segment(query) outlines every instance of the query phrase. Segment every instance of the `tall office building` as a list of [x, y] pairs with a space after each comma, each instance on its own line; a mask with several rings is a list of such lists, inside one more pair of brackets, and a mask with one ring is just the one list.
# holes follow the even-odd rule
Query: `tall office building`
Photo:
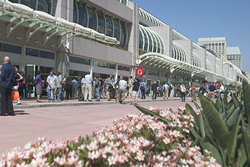
[[227, 47], [227, 59], [232, 63], [238, 67], [238, 68], [242, 70], [242, 57], [239, 47]]
[[206, 47], [206, 49], [214, 51], [214, 53], [218, 56], [216, 57], [221, 58], [221, 56], [222, 56], [226, 57], [227, 53], [226, 47], [227, 48], [226, 38], [224, 37], [211, 37], [209, 38], [199, 38], [198, 40], [198, 44], [202, 45]]

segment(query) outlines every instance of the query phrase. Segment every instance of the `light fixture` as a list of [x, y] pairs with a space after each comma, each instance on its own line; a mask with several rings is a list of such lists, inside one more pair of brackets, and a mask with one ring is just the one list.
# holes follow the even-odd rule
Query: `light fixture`
[[38, 40], [34, 40], [34, 43], [39, 44], [40, 42]]
[[55, 45], [54, 44], [50, 44], [51, 47], [55, 47]]
[[19, 40], [23, 39], [19, 36], [16, 36], [17, 41], [18, 40]]

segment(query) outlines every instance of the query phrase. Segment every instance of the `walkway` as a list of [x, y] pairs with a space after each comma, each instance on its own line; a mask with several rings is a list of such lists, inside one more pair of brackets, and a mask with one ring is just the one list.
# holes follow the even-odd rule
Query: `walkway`
[[[67, 139], [71, 139], [80, 135], [85, 136], [85, 134], [90, 134], [92, 131], [99, 130], [106, 125], [110, 125], [115, 118], [118, 119], [129, 113], [139, 113], [139, 111], [132, 105], [127, 104], [123, 105], [113, 102], [101, 101], [103, 102], [92, 102], [92, 104], [98, 103], [99, 105], [83, 105], [88, 102], [81, 102], [81, 106], [71, 106], [80, 103], [72, 100], [71, 102], [62, 102], [59, 104], [69, 103], [64, 106], [50, 107], [27, 108], [20, 108], [17, 105], [15, 110], [16, 116], [12, 117], [13, 116], [0, 117], [1, 126], [0, 133], [0, 154], [17, 146], [22, 146], [26, 143], [36, 140], [39, 137], [44, 137], [50, 140], [54, 140], [62, 138]], [[186, 103], [182, 102], [180, 98], [177, 98], [173, 100], [163, 100], [159, 98], [158, 100], [143, 103], [139, 101], [139, 105], [146, 107], [152, 106], [155, 107], [172, 107], [176, 109], [181, 106], [184, 107]], [[26, 105], [29, 107], [36, 104], [33, 100], [29, 101], [23, 101], [22, 107]], [[42, 103], [42, 105], [60, 105], [56, 103]], [[192, 104], [190, 99], [185, 102]], [[72, 103], [72, 105], [68, 104]]]

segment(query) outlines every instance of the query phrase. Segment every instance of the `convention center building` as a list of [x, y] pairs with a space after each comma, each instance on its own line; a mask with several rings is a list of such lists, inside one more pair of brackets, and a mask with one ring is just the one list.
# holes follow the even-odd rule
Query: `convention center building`
[[120, 75], [124, 75], [127, 80], [129, 76], [136, 76], [136, 69], [140, 67], [145, 70], [145, 74], [141, 77], [149, 84], [155, 79], [160, 85], [164, 82], [173, 82], [177, 84], [184, 83], [189, 85], [194, 84], [198, 86], [205, 80], [212, 82], [224, 82], [225, 85], [240, 85], [244, 76], [239, 68], [232, 64], [223, 56], [219, 58], [179, 32], [142, 8], [137, 4], [128, 0], [0, 0], [0, 63], [3, 63], [3, 56], [9, 56], [12, 64], [25, 73], [35, 76], [37, 71], [41, 71], [44, 75], [48, 74], [52, 69], [56, 74], [60, 71], [71, 76], [84, 76], [88, 71], [100, 78], [107, 78], [109, 74], [113, 74], [116, 79]]

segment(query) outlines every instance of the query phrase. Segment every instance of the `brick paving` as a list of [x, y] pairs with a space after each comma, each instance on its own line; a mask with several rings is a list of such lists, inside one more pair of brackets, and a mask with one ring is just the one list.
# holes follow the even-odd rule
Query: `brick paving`
[[[129, 105], [130, 98], [126, 99], [127, 104], [122, 105], [113, 101], [109, 102], [104, 99], [100, 102], [79, 102], [76, 100], [71, 100], [58, 103], [46, 103], [47, 101], [43, 99], [42, 107], [37, 105], [36, 100], [23, 100], [21, 105], [14, 104], [16, 116], [10, 116], [0, 117], [1, 126], [0, 133], [0, 153], [4, 153], [6, 151], [18, 146], [23, 146], [24, 144], [35, 140], [39, 137], [44, 137], [49, 140], [64, 139], [71, 139], [80, 135], [85, 136], [85, 134], [89, 134], [93, 131], [100, 130], [103, 126], [110, 125], [115, 118], [118, 119], [129, 113], [140, 113], [133, 105]], [[188, 98], [185, 103], [179, 98], [164, 100], [162, 98], [152, 101], [148, 96], [148, 100], [141, 100], [137, 103], [145, 108], [150, 106], [157, 107], [172, 107], [176, 109], [181, 106], [184, 107], [186, 103], [190, 103], [193, 107], [193, 103]], [[93, 105], [86, 105], [91, 104]]]

